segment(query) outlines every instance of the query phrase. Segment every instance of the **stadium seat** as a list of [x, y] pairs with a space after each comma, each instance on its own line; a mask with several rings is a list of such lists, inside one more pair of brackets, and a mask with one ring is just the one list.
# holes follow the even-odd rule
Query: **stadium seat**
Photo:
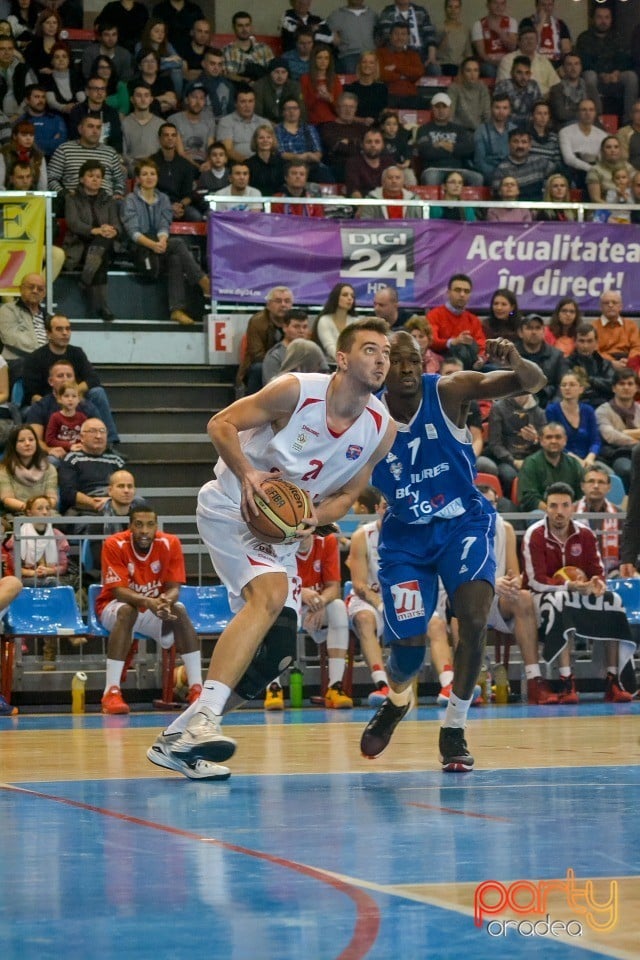
[[600, 119], [602, 126], [607, 133], [614, 136], [617, 132], [619, 127], [619, 117], [615, 114], [602, 114]]
[[640, 625], [640, 578], [616, 578], [607, 580], [607, 588], [620, 595], [626, 612], [628, 621], [632, 625]]
[[230, 607], [226, 588], [221, 585], [213, 586], [181, 586], [179, 601], [184, 604], [190, 619], [198, 635], [219, 635], [233, 617]]
[[439, 200], [441, 193], [439, 185], [416, 185], [410, 188], [419, 198], [426, 200]]
[[199, 236], [207, 236], [207, 224], [205, 221], [195, 222], [179, 222], [173, 221], [170, 227], [170, 235], [176, 235]]
[[618, 506], [622, 505], [625, 498], [626, 494], [622, 480], [617, 474], [611, 474], [610, 477], [611, 488], [606, 498], [612, 503]]
[[476, 484], [483, 484], [491, 487], [495, 492], [497, 497], [500, 498], [503, 496], [502, 488], [499, 480], [497, 476], [488, 473], [478, 472], [475, 481]]
[[[491, 188], [487, 186], [477, 186], [465, 185], [462, 189], [461, 200], [474, 200], [487, 201], [491, 199]], [[461, 170], [462, 173], [464, 177], [464, 170]]]
[[42, 637], [83, 635], [88, 632], [77, 605], [73, 588], [70, 585], [51, 587], [25, 587], [9, 606], [5, 616], [5, 634], [13, 636], [37, 636]]

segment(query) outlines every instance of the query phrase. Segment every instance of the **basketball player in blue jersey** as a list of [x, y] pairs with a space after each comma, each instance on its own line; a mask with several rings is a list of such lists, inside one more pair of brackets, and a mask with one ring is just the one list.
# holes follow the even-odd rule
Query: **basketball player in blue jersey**
[[475, 458], [465, 422], [468, 402], [536, 392], [547, 382], [539, 367], [521, 357], [512, 342], [502, 339], [487, 341], [487, 359], [512, 368], [484, 374], [464, 370], [448, 376], [423, 375], [420, 348], [408, 332], [400, 331], [391, 336], [390, 368], [381, 398], [399, 428], [392, 449], [375, 468], [371, 480], [389, 502], [379, 538], [380, 578], [384, 608], [385, 642], [391, 647], [387, 665], [389, 695], [368, 724], [361, 738], [362, 755], [375, 759], [387, 746], [395, 728], [411, 707], [411, 685], [425, 658], [427, 625], [436, 605], [439, 575], [442, 579], [459, 625], [459, 641], [454, 657], [454, 682], [439, 740], [443, 770], [456, 772], [472, 770], [474, 761], [468, 750], [464, 734], [465, 722], [481, 664], [488, 616], [493, 596], [496, 564], [493, 549], [495, 510], [474, 486]]

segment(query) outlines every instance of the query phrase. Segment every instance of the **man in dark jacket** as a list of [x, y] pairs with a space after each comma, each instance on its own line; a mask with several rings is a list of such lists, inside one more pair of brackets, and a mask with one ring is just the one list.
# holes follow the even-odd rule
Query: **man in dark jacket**
[[480, 186], [484, 183], [482, 174], [467, 169], [473, 157], [474, 151], [474, 134], [459, 124], [451, 122], [452, 102], [446, 93], [438, 93], [431, 99], [431, 105], [433, 118], [431, 122], [424, 124], [417, 130], [416, 147], [424, 168], [421, 179], [422, 184], [438, 185], [444, 181], [448, 172], [452, 170], [464, 171], [465, 180], [468, 184]]
[[539, 365], [547, 378], [547, 385], [535, 395], [540, 406], [544, 409], [555, 396], [559, 388], [561, 378], [568, 369], [565, 357], [561, 351], [545, 342], [544, 337], [544, 319], [536, 314], [528, 314], [522, 318], [519, 327], [519, 335], [515, 343], [517, 349], [522, 357]]
[[581, 323], [576, 330], [576, 347], [574, 351], [567, 359], [568, 368], [575, 372], [580, 370], [588, 382], [581, 399], [595, 408], [610, 400], [613, 394], [612, 390], [615, 371], [614, 366], [598, 352], [598, 343], [596, 331], [591, 323]]

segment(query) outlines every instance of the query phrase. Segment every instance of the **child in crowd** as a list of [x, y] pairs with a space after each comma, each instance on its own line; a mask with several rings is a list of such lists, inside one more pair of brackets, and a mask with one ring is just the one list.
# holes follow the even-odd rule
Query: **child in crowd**
[[216, 141], [209, 146], [207, 153], [207, 161], [203, 166], [201, 174], [196, 184], [195, 195], [202, 205], [198, 208], [208, 211], [208, 204], [204, 203], [204, 198], [207, 194], [215, 192], [229, 185], [230, 181], [228, 167], [229, 160], [226, 148], [222, 142]]
[[80, 427], [88, 417], [77, 408], [81, 400], [78, 385], [75, 381], [68, 381], [59, 387], [55, 393], [60, 409], [51, 415], [45, 433], [45, 441], [49, 449], [63, 450], [62, 457], [50, 454], [49, 459], [56, 467], [67, 452], [81, 450], [80, 437]]
[[395, 164], [403, 169], [405, 186], [414, 186], [417, 182], [415, 174], [411, 167], [412, 150], [411, 143], [411, 133], [402, 126], [397, 111], [389, 109], [384, 109], [379, 118], [380, 129], [385, 143], [385, 153], [393, 156]]
[[[605, 198], [605, 202], [616, 204], [629, 204], [633, 202], [631, 191], [631, 181], [627, 167], [625, 163], [620, 163], [613, 168], [612, 176], [613, 188], [606, 191]], [[630, 212], [619, 210], [612, 210], [609, 215], [608, 222], [629, 224], [631, 221]]]

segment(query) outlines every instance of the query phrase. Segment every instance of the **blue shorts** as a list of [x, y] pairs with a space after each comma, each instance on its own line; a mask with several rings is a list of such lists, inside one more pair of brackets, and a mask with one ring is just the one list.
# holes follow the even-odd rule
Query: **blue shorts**
[[475, 505], [471, 510], [457, 518], [433, 521], [429, 524], [407, 525], [397, 521], [388, 511], [383, 521], [379, 547], [380, 565], [379, 576], [384, 607], [384, 638], [387, 645], [397, 640], [426, 634], [427, 626], [436, 606], [438, 590], [438, 577], [441, 577], [452, 606], [456, 590], [463, 583], [480, 580], [495, 584], [496, 564], [494, 549], [495, 512]]

